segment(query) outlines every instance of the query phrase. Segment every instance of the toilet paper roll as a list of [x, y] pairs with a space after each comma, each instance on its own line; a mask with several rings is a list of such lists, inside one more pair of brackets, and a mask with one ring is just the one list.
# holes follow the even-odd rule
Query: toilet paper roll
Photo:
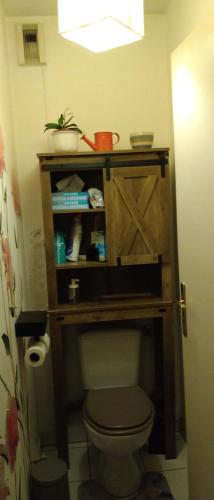
[[39, 338], [39, 341], [35, 341], [34, 339], [30, 339], [25, 353], [25, 364], [30, 367], [37, 367], [41, 366], [44, 362], [49, 349], [50, 343], [50, 339], [46, 332], [44, 336]]

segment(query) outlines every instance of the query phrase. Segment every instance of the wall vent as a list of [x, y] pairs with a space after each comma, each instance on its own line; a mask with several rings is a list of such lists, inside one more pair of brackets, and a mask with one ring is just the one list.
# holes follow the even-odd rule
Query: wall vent
[[18, 57], [18, 61], [20, 65], [35, 65], [46, 64], [45, 52], [44, 37], [44, 28], [43, 24], [39, 24], [35, 25], [19, 24], [16, 26], [17, 30], [17, 35]]

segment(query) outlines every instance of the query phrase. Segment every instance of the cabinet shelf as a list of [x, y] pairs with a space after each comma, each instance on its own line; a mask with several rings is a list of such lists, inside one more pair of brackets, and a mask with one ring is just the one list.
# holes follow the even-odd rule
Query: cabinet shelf
[[53, 210], [52, 213], [55, 214], [75, 213], [89, 213], [93, 214], [98, 213], [105, 213], [105, 208], [90, 208], [86, 209], [73, 209], [57, 210]]
[[[77, 304], [73, 305], [68, 303], [59, 304], [54, 308], [49, 310], [49, 314], [56, 315], [62, 314], [64, 315], [76, 313], [82, 314], [83, 312], [88, 313], [92, 312], [113, 311], [133, 309], [152, 308], [157, 308], [157, 314], [159, 309], [163, 312], [165, 312], [161, 310], [172, 306], [172, 300], [164, 300], [160, 297], [143, 297], [143, 294], [142, 297], [132, 297], [109, 299], [98, 299], [86, 301], [82, 301]], [[83, 317], [80, 317], [81, 322]]]
[[56, 264], [56, 269], [59, 270], [65, 269], [63, 270], [70, 269], [92, 268], [99, 267], [105, 267], [108, 265], [106, 261], [100, 262], [102, 261], [79, 261], [75, 262], [67, 262], [60, 264]]

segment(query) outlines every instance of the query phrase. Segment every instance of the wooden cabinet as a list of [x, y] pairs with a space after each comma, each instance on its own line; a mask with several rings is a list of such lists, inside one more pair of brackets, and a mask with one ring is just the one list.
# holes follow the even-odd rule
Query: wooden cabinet
[[[51, 327], [57, 436], [58, 450], [61, 457], [67, 458], [65, 402], [62, 389], [64, 385], [63, 360], [63, 350], [61, 328], [64, 324], [78, 324], [105, 321], [112, 321], [147, 318], [160, 318], [162, 325], [164, 372], [164, 382], [163, 386], [165, 431], [165, 454], [171, 458], [175, 455], [173, 332], [172, 323], [171, 270], [169, 239], [169, 182], [168, 149], [164, 149], [118, 151], [66, 154], [39, 154], [43, 207], [50, 323]], [[84, 183], [84, 192], [93, 187], [100, 189], [104, 197], [104, 207], [95, 208], [52, 210], [52, 193], [57, 190], [56, 183], [64, 178], [77, 173]], [[84, 260], [56, 264], [54, 254], [54, 232], [61, 231], [68, 235], [75, 213], [81, 213], [82, 229], [83, 229], [80, 253]], [[91, 234], [95, 230], [101, 231], [105, 234], [106, 252], [106, 260], [101, 262], [90, 257]], [[80, 283], [80, 299], [78, 304], [68, 304], [68, 284], [71, 278], [78, 278]]]

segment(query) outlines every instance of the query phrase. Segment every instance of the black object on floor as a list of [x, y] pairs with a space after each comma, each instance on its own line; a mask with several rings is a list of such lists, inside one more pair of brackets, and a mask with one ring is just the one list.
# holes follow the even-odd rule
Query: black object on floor
[[[166, 479], [162, 473], [158, 472], [145, 472], [142, 477], [142, 483], [141, 488], [137, 495], [132, 499], [135, 500], [174, 500], [167, 483]], [[102, 486], [99, 482], [91, 480], [83, 482], [79, 487], [78, 492], [78, 500], [113, 500], [114, 497], [105, 492]]]
[[48, 458], [50, 459], [45, 459], [33, 464], [32, 464], [30, 472], [31, 500], [69, 500], [70, 496], [69, 493], [69, 489], [67, 467], [66, 463], [62, 460], [58, 458]]

